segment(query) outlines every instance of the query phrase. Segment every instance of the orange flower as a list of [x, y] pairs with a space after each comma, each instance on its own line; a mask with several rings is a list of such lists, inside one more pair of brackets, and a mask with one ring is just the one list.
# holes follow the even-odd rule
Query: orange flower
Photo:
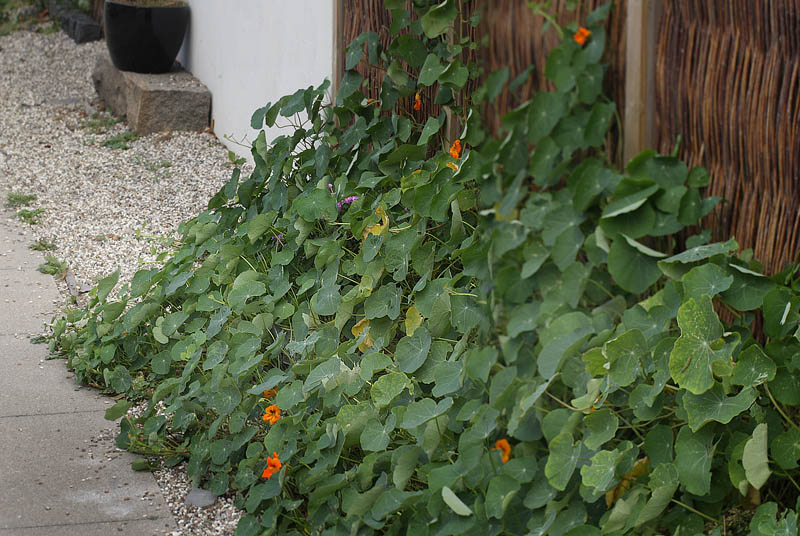
[[452, 158], [457, 159], [460, 157], [461, 149], [461, 144], [460, 140], [456, 139], [450, 148], [449, 153]]
[[262, 478], [266, 478], [269, 479], [274, 474], [281, 470], [282, 465], [278, 457], [277, 452], [273, 452], [272, 456], [267, 458], [267, 466], [262, 474]]
[[414, 110], [418, 111], [421, 109], [422, 105], [422, 101], [420, 96], [418, 92], [415, 95], [415, 101], [413, 107]]
[[583, 27], [579, 27], [578, 31], [574, 34], [573, 38], [575, 42], [582, 46], [590, 36], [591, 32], [587, 29]]
[[507, 463], [510, 459], [511, 447], [509, 443], [506, 439], [501, 439], [496, 441], [494, 450], [498, 450], [501, 451], [501, 456], [503, 463]]
[[265, 413], [261, 420], [268, 422], [273, 426], [277, 421], [281, 419], [281, 411], [278, 406], [273, 404], [269, 406], [265, 409]]
[[268, 400], [276, 396], [278, 392], [278, 388], [272, 388], [264, 391], [264, 398]]

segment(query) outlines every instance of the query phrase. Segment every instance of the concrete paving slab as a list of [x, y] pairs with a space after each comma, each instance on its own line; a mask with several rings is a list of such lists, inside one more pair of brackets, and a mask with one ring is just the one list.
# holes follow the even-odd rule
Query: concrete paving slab
[[0, 417], [36, 415], [70, 412], [97, 411], [113, 404], [113, 399], [102, 395], [95, 389], [77, 384], [71, 372], [66, 369], [64, 360], [46, 360], [48, 349], [46, 344], [32, 344], [27, 339], [0, 335]]
[[18, 270], [22, 267], [30, 266], [35, 269], [38, 265], [32, 265], [36, 261], [40, 262], [41, 254], [29, 249], [29, 245], [34, 241], [32, 237], [28, 235], [5, 233], [0, 234], [0, 270]]
[[[129, 465], [135, 456], [117, 449], [113, 441], [118, 425], [103, 419], [105, 409], [114, 402], [94, 390], [74, 383], [62, 360], [46, 361], [47, 346], [30, 344], [27, 334], [42, 334], [44, 321], [49, 321], [60, 297], [52, 277], [35, 271], [43, 261], [42, 255], [27, 248], [33, 237], [13, 220], [13, 213], [0, 208], [0, 451], [3, 455], [0, 459], [0, 536], [38, 536], [163, 535], [175, 528], [175, 522], [152, 475], [147, 472], [134, 472]], [[0, 206], [6, 197], [0, 184]]]
[[127, 536], [152, 536], [168, 534], [172, 527], [161, 519], [155, 520], [144, 519], [133, 521], [86, 523], [68, 525], [44, 526], [7, 529], [0, 528], [0, 536], [52, 536], [56, 535], [61, 536], [112, 536], [116, 535]]
[[0, 473], [0, 487], [3, 491], [3, 499], [0, 503], [0, 529], [57, 526], [50, 534], [63, 534], [60, 526], [90, 523], [156, 520], [163, 524], [174, 523], [150, 472], [133, 472], [129, 466], [135, 455], [117, 450], [113, 443], [112, 423], [105, 421], [101, 410], [94, 412], [0, 418], [0, 452], [4, 452], [3, 469]]
[[37, 274], [43, 277], [33, 277], [28, 275], [29, 269], [23, 272], [11, 271], [0, 271], [0, 335], [18, 334], [22, 333], [33, 334], [43, 333], [43, 324], [52, 319], [54, 309], [53, 300], [58, 297], [53, 281], [42, 274]]
[[[43, 323], [52, 320], [52, 311], [56, 308], [52, 303], [60, 298], [54, 283], [52, 276], [41, 274], [31, 267], [26, 267], [22, 270], [0, 270], [0, 335], [18, 333], [41, 333]], [[7, 258], [0, 257], [0, 267], [7, 266]]]

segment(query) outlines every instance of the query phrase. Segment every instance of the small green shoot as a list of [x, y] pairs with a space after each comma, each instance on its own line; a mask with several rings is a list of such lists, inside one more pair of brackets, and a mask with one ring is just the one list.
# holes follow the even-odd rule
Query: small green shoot
[[93, 134], [101, 134], [106, 132], [113, 126], [121, 122], [121, 119], [109, 115], [96, 112], [91, 115], [89, 119], [85, 120], [82, 124], [82, 127], [86, 129]]
[[169, 168], [173, 165], [168, 160], [163, 160], [160, 162], [149, 162], [144, 165], [150, 171], [156, 171], [163, 168], [164, 169]]
[[237, 157], [235, 152], [228, 150], [228, 160], [229, 160], [228, 164], [235, 166], [240, 166], [246, 163], [246, 158], [242, 157]]
[[9, 192], [7, 195], [6, 207], [11, 208], [20, 208], [28, 205], [37, 199], [37, 196], [33, 194], [25, 194], [17, 192]]
[[44, 274], [58, 276], [66, 273], [68, 267], [67, 266], [66, 262], [61, 261], [53, 255], [45, 255], [45, 262], [38, 267], [38, 271]]
[[34, 210], [26, 209], [22, 209], [17, 212], [17, 218], [23, 222], [31, 225], [35, 225], [40, 223], [39, 216], [46, 211], [42, 208], [32, 209]]
[[130, 148], [127, 143], [137, 139], [136, 133], [131, 131], [126, 131], [126, 132], [112, 136], [104, 140], [104, 141], [99, 144], [104, 147], [108, 147], [114, 149], [126, 150]]
[[57, 246], [54, 241], [46, 238], [40, 238], [29, 246], [30, 250], [41, 251], [50, 251], [55, 250]]

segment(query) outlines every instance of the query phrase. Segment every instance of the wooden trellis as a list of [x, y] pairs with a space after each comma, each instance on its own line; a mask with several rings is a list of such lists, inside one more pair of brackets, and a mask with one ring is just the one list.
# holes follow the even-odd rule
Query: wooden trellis
[[[651, 144], [664, 153], [672, 152], [679, 135], [682, 140], [680, 155], [692, 165], [705, 165], [712, 176], [708, 193], [728, 200], [707, 219], [717, 240], [735, 236], [742, 247], [753, 248], [769, 274], [775, 272], [794, 259], [800, 245], [800, 7], [800, 0], [621, 0], [616, 2], [608, 22], [608, 60], [607, 89], [619, 106], [626, 134], [625, 160]], [[458, 0], [463, 13], [481, 12], [481, 24], [475, 29], [464, 23], [455, 30], [478, 41], [488, 37], [488, 44], [477, 51], [473, 58], [483, 63], [487, 73], [507, 65], [513, 77], [532, 64], [536, 67], [528, 82], [516, 94], [502, 93], [486, 114], [496, 131], [501, 115], [538, 90], [549, 87], [543, 75], [546, 53], [558, 40], [554, 32], [543, 31], [543, 20], [531, 12], [526, 0]], [[377, 31], [385, 44], [391, 17], [382, 0], [344, 0], [337, 3], [340, 53], [335, 60], [335, 73], [342, 73], [344, 45], [363, 31]], [[564, 0], [556, 0], [552, 7], [558, 21], [579, 21], [605, 0], [584, 0], [576, 11], [569, 11]], [[440, 111], [433, 103], [434, 87], [423, 89], [423, 109], [413, 112], [410, 101], [397, 103], [399, 108], [421, 120]], [[368, 79], [370, 96], [377, 97], [384, 73], [361, 63], [358, 68]]]
[[800, 49], [800, 0], [671, 0], [664, 3], [657, 48], [656, 101], [657, 143], [662, 152], [671, 150], [679, 134], [683, 139], [680, 155], [691, 163], [707, 167], [712, 178], [707, 194], [720, 196], [728, 201], [711, 214], [710, 223], [718, 240], [734, 236], [743, 248], [752, 248], [768, 273], [780, 271], [786, 263], [793, 260], [800, 246]]
[[[502, 91], [486, 114], [493, 131], [498, 129], [502, 115], [530, 97], [538, 90], [550, 88], [544, 74], [547, 51], [557, 44], [558, 36], [554, 30], [545, 30], [543, 17], [534, 14], [526, 0], [457, 0], [463, 18], [454, 33], [459, 36], [468, 35], [475, 43], [485, 40], [486, 44], [464, 59], [479, 61], [487, 74], [507, 66], [512, 80], [531, 65], [535, 67], [528, 81], [514, 92]], [[391, 14], [385, 9], [383, 0], [345, 0], [337, 3], [337, 54], [334, 71], [340, 77], [344, 67], [344, 47], [363, 31], [373, 31], [378, 33], [383, 44], [388, 43]], [[556, 18], [563, 24], [583, 21], [588, 13], [607, 2], [603, 0], [584, 0], [575, 10], [569, 10], [565, 0], [556, 0], [552, 5]], [[607, 23], [609, 50], [624, 50], [625, 28], [624, 22], [626, 9], [624, 2], [617, 2]], [[412, 111], [413, 100], [409, 98], [398, 104], [398, 109], [420, 121], [440, 113], [440, 107], [433, 104], [437, 87], [433, 86], [420, 91], [423, 102], [422, 110]], [[609, 54], [608, 88], [619, 104], [624, 101], [624, 89], [620, 81], [624, 78], [625, 54]], [[382, 70], [371, 67], [362, 62], [357, 68], [368, 80], [367, 97], [378, 98], [384, 74]], [[480, 24], [474, 28], [465, 20], [476, 13], [480, 14]], [[481, 84], [479, 79], [473, 87]]]

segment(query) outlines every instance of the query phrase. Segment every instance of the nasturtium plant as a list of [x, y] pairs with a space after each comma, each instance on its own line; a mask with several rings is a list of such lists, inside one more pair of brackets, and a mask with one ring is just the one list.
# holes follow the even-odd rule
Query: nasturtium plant
[[[603, 95], [606, 5], [577, 25], [559, 27], [541, 5], [532, 4], [563, 38], [550, 54], [544, 75], [553, 85], [505, 115], [495, 138], [481, 120], [484, 101], [518, 86], [506, 69], [489, 74], [473, 94], [481, 70], [451, 40], [453, 24], [462, 23], [457, 2], [387, 2], [392, 18], [390, 45], [383, 47], [375, 32], [362, 35], [346, 48], [346, 71], [332, 103], [327, 101], [328, 82], [286, 96], [252, 114], [254, 171], [245, 178], [237, 168], [202, 213], [180, 225], [181, 243], [159, 268], [143, 269], [117, 290], [119, 272], [99, 281], [86, 306], [56, 320], [51, 344], [81, 381], [127, 396], [106, 413], [121, 422], [117, 445], [142, 454], [163, 456], [167, 465], [183, 463], [192, 482], [219, 494], [231, 494], [244, 513], [236, 534], [547, 534], [552, 535], [693, 534], [722, 528], [741, 502], [758, 508], [750, 524], [751, 534], [789, 534], [797, 523], [800, 381], [800, 280], [795, 266], [769, 279], [734, 240], [708, 244], [710, 233], [680, 234], [688, 226], [697, 226], [718, 200], [702, 197], [709, 173], [647, 150], [620, 170], [609, 161], [605, 139], [615, 123], [615, 105]], [[437, 86], [445, 111], [418, 124], [402, 110], [415, 106], [422, 86]], [[363, 57], [387, 71], [378, 99], [365, 98], [356, 66]], [[268, 141], [263, 126], [291, 126], [287, 133]], [[140, 417], [125, 416], [132, 401], [148, 402]]]

